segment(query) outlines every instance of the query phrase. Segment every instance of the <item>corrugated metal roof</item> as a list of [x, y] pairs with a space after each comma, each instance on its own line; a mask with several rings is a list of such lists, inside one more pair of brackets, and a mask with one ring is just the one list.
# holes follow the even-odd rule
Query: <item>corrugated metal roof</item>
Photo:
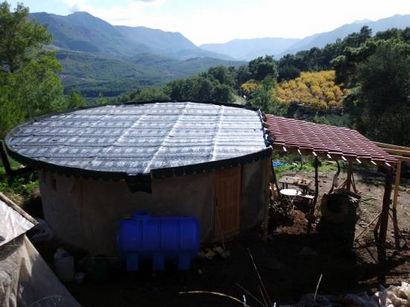
[[347, 128], [314, 123], [305, 121], [281, 117], [269, 114], [266, 114], [266, 121], [272, 140], [272, 146], [277, 147], [303, 151], [313, 151], [319, 155], [329, 155], [335, 159], [339, 159], [343, 156], [347, 159], [357, 159], [365, 161], [381, 162], [383, 163], [388, 162], [395, 163], [396, 159], [377, 146], [372, 142], [355, 130]]
[[25, 159], [25, 162], [42, 162], [55, 166], [93, 171], [116, 172], [131, 174], [146, 174], [155, 169], [170, 168], [234, 158], [258, 152], [266, 149], [264, 134], [259, 112], [247, 109], [221, 105], [186, 102], [173, 103], [169, 102], [131, 105], [111, 105], [79, 110], [67, 113], [52, 115], [20, 126], [10, 132], [6, 139], [6, 144], [9, 152]]

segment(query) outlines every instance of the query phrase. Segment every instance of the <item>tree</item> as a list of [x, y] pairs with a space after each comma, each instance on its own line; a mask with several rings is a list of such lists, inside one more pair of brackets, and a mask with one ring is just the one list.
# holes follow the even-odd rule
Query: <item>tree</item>
[[288, 104], [294, 103], [314, 108], [320, 110], [324, 110], [334, 108], [342, 108], [342, 98], [345, 93], [339, 86], [335, 84], [335, 71], [321, 71], [319, 72], [302, 72], [298, 78], [281, 82], [277, 87], [277, 99], [281, 102]]
[[250, 79], [253, 79], [259, 81], [263, 80], [267, 77], [269, 77], [276, 80], [278, 76], [276, 64], [272, 56], [267, 56], [263, 57], [259, 57], [249, 62], [248, 67], [248, 68], [250, 75]]
[[66, 105], [68, 109], [71, 109], [83, 107], [86, 105], [86, 102], [84, 98], [78, 93], [74, 91], [75, 92], [71, 92], [66, 99], [67, 99]]
[[10, 6], [6, 1], [0, 4], [0, 67], [2, 71], [12, 73], [19, 70], [32, 60], [33, 56], [40, 51], [42, 46], [51, 42], [51, 36], [43, 26], [29, 21], [28, 16], [29, 12], [28, 9], [20, 4], [18, 4], [14, 12], [10, 12]]
[[54, 111], [61, 111], [65, 109], [67, 101], [63, 97], [63, 88], [57, 73], [62, 69], [53, 53], [46, 50], [42, 47], [51, 41], [51, 36], [43, 26], [32, 22], [28, 18], [28, 9], [19, 4], [13, 13], [10, 9], [8, 2], [2, 2], [0, 7], [0, 110], [2, 115], [0, 119], [0, 138], [4, 137], [5, 133], [15, 125], [31, 117]]
[[410, 135], [408, 132], [408, 124], [410, 121], [410, 44], [397, 40], [388, 40], [379, 42], [374, 53], [365, 61], [359, 64], [358, 69], [359, 97], [363, 103], [359, 105], [361, 112], [359, 112], [361, 120], [363, 124], [362, 128], [367, 134], [370, 137], [383, 142], [388, 142], [405, 146], [410, 145]]
[[207, 70], [206, 76], [212, 79], [216, 80], [221, 84], [227, 85], [228, 86], [234, 86], [234, 76], [235, 72], [233, 68], [229, 68], [224, 66], [215, 66], [217, 67], [212, 67]]

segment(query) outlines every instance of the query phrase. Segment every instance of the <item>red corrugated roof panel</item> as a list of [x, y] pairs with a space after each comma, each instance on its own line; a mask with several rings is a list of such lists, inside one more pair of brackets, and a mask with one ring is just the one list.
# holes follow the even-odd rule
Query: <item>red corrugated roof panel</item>
[[342, 155], [348, 159], [358, 159], [366, 161], [395, 163], [396, 159], [355, 130], [347, 128], [314, 123], [301, 120], [285, 118], [269, 114], [266, 117], [267, 128], [272, 139], [274, 147], [285, 147], [290, 150], [313, 151], [319, 154], [326, 155], [328, 154], [335, 158], [340, 158]]

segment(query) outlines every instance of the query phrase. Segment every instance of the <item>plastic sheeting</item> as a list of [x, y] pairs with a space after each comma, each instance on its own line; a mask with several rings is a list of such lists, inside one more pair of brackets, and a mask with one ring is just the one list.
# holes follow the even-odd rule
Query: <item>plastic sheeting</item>
[[0, 248], [0, 307], [14, 307], [18, 306], [43, 307], [49, 306], [64, 307], [75, 307], [80, 306], [78, 303], [56, 277], [25, 235], [22, 235]]
[[74, 171], [82, 170], [96, 172], [124, 173], [133, 176], [137, 174], [149, 174], [151, 170], [186, 166], [240, 157], [266, 149], [265, 138], [260, 116], [257, 111], [236, 107], [211, 104], [186, 102], [170, 102], [130, 105], [112, 105], [86, 109], [46, 117], [22, 125], [11, 131], [6, 138], [6, 144], [10, 154], [27, 164]]
[[[214, 237], [214, 220], [215, 198], [213, 172], [200, 174], [165, 178], [152, 180], [152, 194], [141, 192], [130, 192], [125, 181], [107, 181], [63, 176], [43, 171], [40, 176], [40, 186], [45, 217], [56, 237], [64, 242], [84, 249], [93, 254], [117, 255], [116, 238], [118, 223], [121, 219], [131, 216], [135, 211], [143, 210], [153, 215], [187, 215], [196, 217], [199, 221], [201, 233], [201, 242], [212, 241]], [[266, 197], [268, 185], [267, 167], [271, 158], [266, 158], [237, 167], [242, 167], [241, 224], [241, 231], [248, 229], [262, 222], [266, 213], [267, 203]]]
[[33, 227], [35, 226], [36, 222], [31, 219], [30, 220], [25, 217], [18, 212], [16, 207], [10, 204], [6, 204], [0, 197], [0, 219], [1, 223], [0, 232], [0, 247], [8, 243], [17, 237], [25, 233]]
[[0, 243], [0, 307], [4, 307], [27, 306], [36, 307], [51, 306], [72, 307], [80, 306], [53, 273], [25, 235], [25, 232], [31, 229], [37, 222], [0, 192], [0, 235], [2, 240]]

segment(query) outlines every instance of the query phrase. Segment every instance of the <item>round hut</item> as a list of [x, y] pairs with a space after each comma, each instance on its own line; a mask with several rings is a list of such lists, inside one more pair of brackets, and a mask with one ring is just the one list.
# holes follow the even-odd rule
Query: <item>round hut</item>
[[140, 210], [153, 215], [194, 216], [199, 220], [202, 241], [227, 240], [242, 231], [262, 223], [267, 212], [269, 178], [271, 169], [271, 150], [262, 123], [261, 112], [236, 106], [186, 102], [162, 102], [141, 104], [109, 105], [83, 109], [42, 117], [16, 127], [6, 136], [6, 147], [9, 154], [21, 163], [34, 167], [40, 171], [39, 179], [45, 218], [59, 240], [65, 243], [84, 249], [93, 254], [116, 254], [116, 234], [119, 221]]

